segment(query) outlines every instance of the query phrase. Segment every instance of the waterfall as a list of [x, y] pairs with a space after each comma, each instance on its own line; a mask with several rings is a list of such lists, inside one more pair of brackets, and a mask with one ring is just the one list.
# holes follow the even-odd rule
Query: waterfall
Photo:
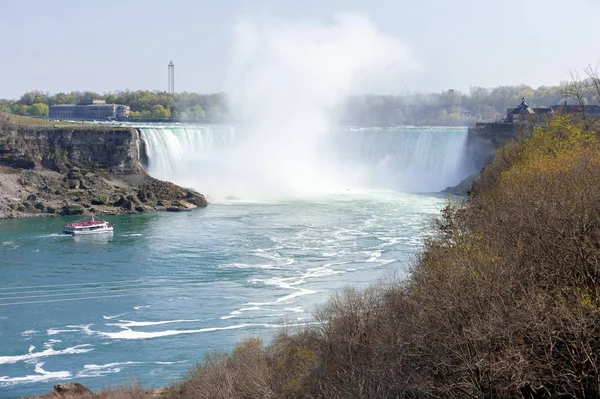
[[350, 188], [387, 189], [408, 192], [436, 192], [457, 183], [468, 174], [465, 159], [466, 128], [436, 127], [344, 128], [327, 135], [314, 147], [302, 148], [301, 140], [295, 140], [293, 145], [285, 145], [279, 140], [254, 140], [240, 128], [229, 126], [157, 126], [139, 127], [144, 146], [147, 172], [154, 177], [195, 188], [215, 198], [231, 195], [248, 199], [260, 199], [301, 195], [327, 191], [346, 190]]
[[345, 129], [336, 134], [335, 141], [339, 156], [343, 159], [363, 166], [366, 171], [366, 177], [373, 186], [407, 192], [436, 192], [457, 184], [469, 173], [465, 159], [467, 129], [459, 127], [423, 127], [401, 126], [393, 128], [355, 128]]

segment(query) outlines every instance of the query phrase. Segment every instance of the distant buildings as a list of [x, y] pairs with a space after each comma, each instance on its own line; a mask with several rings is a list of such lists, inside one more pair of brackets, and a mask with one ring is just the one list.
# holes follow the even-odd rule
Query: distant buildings
[[589, 118], [600, 118], [600, 106], [596, 105], [586, 105], [582, 106], [568, 99], [564, 99], [558, 104], [550, 107], [538, 108], [531, 108], [525, 101], [524, 96], [520, 105], [516, 108], [508, 108], [506, 122], [511, 124], [522, 121], [529, 121], [533, 120], [536, 123], [542, 123], [546, 121], [548, 117], [555, 113], [572, 114], [582, 113], [583, 110]]
[[97, 100], [83, 100], [76, 104], [67, 104], [53, 105], [49, 106], [49, 119], [84, 120], [127, 120], [129, 116], [130, 110], [129, 106], [114, 104], [106, 104], [104, 100]]

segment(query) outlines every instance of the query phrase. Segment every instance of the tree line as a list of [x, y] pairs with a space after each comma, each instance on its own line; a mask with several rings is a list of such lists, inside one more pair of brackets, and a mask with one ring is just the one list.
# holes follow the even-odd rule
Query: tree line
[[[547, 107], [557, 104], [566, 97], [576, 98], [577, 92], [574, 80], [553, 86], [542, 86], [535, 89], [526, 85], [502, 86], [493, 88], [473, 87], [466, 93], [451, 89], [440, 93], [389, 95], [368, 95], [354, 96], [345, 100], [341, 107], [339, 122], [348, 125], [373, 125], [377, 126], [414, 125], [468, 125], [482, 121], [490, 122], [500, 120], [505, 117], [507, 108], [515, 108], [524, 96], [531, 107]], [[24, 94], [17, 100], [0, 100], [0, 111], [19, 115], [40, 116], [48, 116], [48, 105], [63, 104], [75, 104], [84, 99], [102, 99], [109, 103], [121, 104], [130, 106], [132, 120], [230, 121], [234, 121], [234, 116], [228, 103], [227, 95], [223, 93], [203, 94], [186, 92], [171, 94], [167, 92], [146, 90], [113, 92], [101, 94], [89, 91], [51, 94], [35, 90]], [[598, 100], [584, 90], [580, 90], [581, 94], [577, 101], [593, 104]], [[578, 82], [590, 82], [588, 77]]]
[[60, 104], [76, 104], [82, 100], [95, 99], [105, 100], [109, 104], [115, 104], [126, 105], [130, 107], [130, 119], [135, 120], [206, 120], [219, 121], [225, 119], [229, 114], [226, 97], [223, 93], [205, 94], [191, 93], [187, 92], [171, 94], [165, 92], [144, 90], [134, 91], [129, 90], [102, 94], [88, 91], [73, 91], [69, 93], [62, 93], [50, 94], [35, 90], [23, 94], [17, 101], [0, 100], [0, 112], [10, 113], [18, 115], [39, 116], [48, 116], [48, 106]]

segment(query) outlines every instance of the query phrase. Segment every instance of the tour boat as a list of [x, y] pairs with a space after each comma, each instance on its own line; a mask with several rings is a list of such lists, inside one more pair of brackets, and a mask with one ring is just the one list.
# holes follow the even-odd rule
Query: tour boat
[[72, 235], [85, 235], [90, 234], [109, 233], [113, 233], [113, 227], [105, 221], [97, 219], [96, 220], [92, 214], [91, 220], [85, 221], [80, 221], [66, 224], [62, 233]]

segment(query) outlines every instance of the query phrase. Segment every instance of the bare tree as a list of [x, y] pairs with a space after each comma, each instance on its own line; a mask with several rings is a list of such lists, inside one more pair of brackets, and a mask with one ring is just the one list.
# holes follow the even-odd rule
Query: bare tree
[[600, 70], [599, 72], [600, 65], [598, 62], [595, 66], [589, 65], [585, 68], [583, 70], [587, 77], [584, 82], [585, 87], [597, 102], [600, 103]]
[[582, 119], [587, 127], [587, 113], [585, 93], [587, 90], [586, 84], [580, 77], [579, 72], [570, 69], [569, 74], [570, 80], [567, 84], [564, 90], [564, 94], [567, 98], [571, 98], [576, 100], [580, 106]]

